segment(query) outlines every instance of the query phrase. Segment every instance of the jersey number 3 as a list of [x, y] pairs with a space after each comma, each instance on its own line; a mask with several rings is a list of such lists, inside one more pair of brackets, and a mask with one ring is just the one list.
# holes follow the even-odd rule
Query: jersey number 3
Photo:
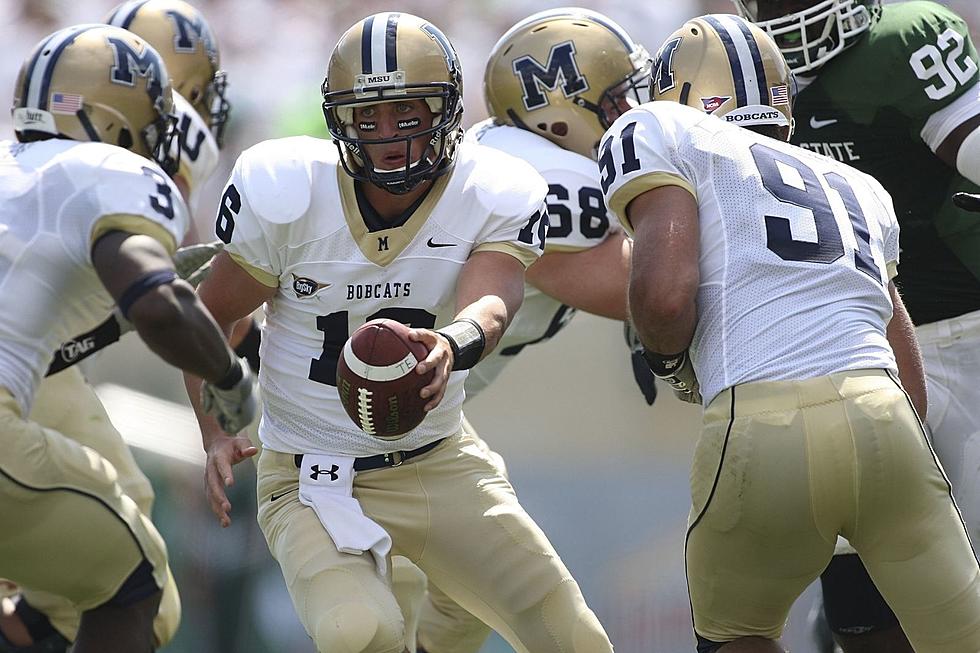
[[[808, 209], [813, 213], [817, 237], [816, 241], [800, 241], [793, 238], [788, 217], [765, 215], [767, 247], [783, 260], [830, 264], [844, 256], [845, 250], [841, 233], [829, 199], [813, 169], [793, 156], [756, 142], [750, 149], [766, 190], [782, 202]], [[857, 246], [854, 256], [854, 267], [882, 284], [882, 275], [874, 260], [871, 249], [871, 239], [866, 218], [851, 186], [844, 177], [834, 172], [824, 174], [827, 184], [839, 194], [847, 211]], [[786, 183], [777, 163], [797, 172], [804, 188]]]

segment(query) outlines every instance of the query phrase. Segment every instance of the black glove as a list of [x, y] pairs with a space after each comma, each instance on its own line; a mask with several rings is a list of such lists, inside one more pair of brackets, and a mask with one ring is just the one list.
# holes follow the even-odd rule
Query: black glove
[[631, 361], [634, 378], [647, 404], [652, 406], [657, 396], [657, 390], [655, 382], [655, 377], [643, 355], [644, 349], [631, 323], [628, 319], [624, 324], [624, 338], [631, 354]]
[[958, 207], [965, 210], [973, 212], [980, 212], [980, 194], [974, 194], [962, 192], [958, 192], [953, 195], [953, 203]]
[[699, 383], [689, 357], [686, 350], [678, 354], [664, 355], [655, 352], [645, 351], [644, 358], [655, 376], [669, 384], [678, 398], [685, 402], [702, 404]]

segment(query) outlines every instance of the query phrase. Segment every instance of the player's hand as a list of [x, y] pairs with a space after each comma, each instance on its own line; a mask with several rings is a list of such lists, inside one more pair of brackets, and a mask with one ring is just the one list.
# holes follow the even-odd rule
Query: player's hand
[[963, 192], [958, 192], [953, 195], [953, 203], [960, 208], [972, 212], [980, 212], [980, 194], [967, 193]]
[[429, 352], [426, 358], [416, 366], [416, 373], [421, 374], [426, 374], [431, 370], [435, 371], [431, 382], [420, 390], [420, 396], [424, 399], [430, 399], [423, 409], [428, 412], [437, 407], [444, 396], [453, 364], [453, 353], [450, 345], [446, 337], [434, 331], [427, 329], [411, 329], [408, 336], [411, 340], [422, 343]]
[[196, 288], [208, 275], [213, 258], [223, 249], [224, 245], [221, 241], [208, 242], [184, 247], [177, 250], [173, 258], [175, 270], [179, 277], [189, 283]]
[[699, 382], [687, 351], [667, 356], [645, 350], [643, 356], [655, 376], [669, 384], [678, 398], [685, 402], [702, 404]]
[[204, 382], [201, 387], [201, 401], [203, 409], [206, 413], [213, 415], [225, 433], [236, 434], [248, 426], [255, 417], [257, 410], [254, 376], [245, 358], [234, 358], [234, 364], [238, 366], [240, 371], [240, 378], [230, 388], [224, 389], [218, 387], [212, 383]]
[[222, 434], [211, 439], [211, 443], [207, 451], [207, 458], [205, 470], [205, 486], [210, 508], [223, 528], [231, 524], [230, 512], [232, 507], [226, 493], [226, 488], [234, 484], [233, 466], [259, 452], [245, 436], [229, 436]]
[[624, 325], [624, 338], [631, 354], [631, 363], [635, 380], [648, 405], [653, 405], [657, 396], [657, 390], [655, 382], [655, 376], [643, 356], [644, 348], [630, 320], [625, 320]]

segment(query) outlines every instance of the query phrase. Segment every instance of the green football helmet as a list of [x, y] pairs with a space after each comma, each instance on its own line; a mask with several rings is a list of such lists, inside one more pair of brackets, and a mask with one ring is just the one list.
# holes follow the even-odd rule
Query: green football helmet
[[733, 0], [740, 15], [766, 30], [774, 39], [792, 71], [797, 74], [811, 74], [841, 52], [855, 43], [874, 23], [880, 15], [881, 9], [880, 0], [824, 0], [817, 2], [810, 0]]

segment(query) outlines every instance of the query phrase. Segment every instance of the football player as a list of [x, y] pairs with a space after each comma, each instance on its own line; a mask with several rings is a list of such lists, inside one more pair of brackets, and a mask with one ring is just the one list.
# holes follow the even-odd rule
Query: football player
[[[381, 13], [364, 18], [345, 32], [331, 54], [323, 87], [325, 119], [334, 142], [304, 137], [267, 141], [249, 149], [239, 158], [221, 202], [218, 233], [227, 244], [198, 293], [224, 329], [265, 303], [260, 381], [264, 404], [259, 434], [264, 449], [258, 461], [258, 521], [282, 570], [299, 618], [321, 652], [401, 651], [407, 646], [402, 615], [390, 588], [390, 555], [404, 555], [425, 572], [430, 582], [504, 635], [517, 651], [612, 651], [607, 636], [551, 544], [519, 504], [510, 484], [462, 426], [463, 386], [467, 371], [493, 350], [522, 299], [524, 270], [544, 250], [546, 183], [528, 164], [489, 148], [462, 142], [462, 81], [458, 57], [448, 39], [433, 24], [406, 13]], [[352, 425], [335, 388], [337, 360], [350, 333], [364, 322], [380, 316], [403, 321], [430, 352], [416, 369], [435, 376], [420, 392], [428, 413], [423, 423], [396, 441], [378, 439]], [[209, 501], [221, 525], [229, 524], [231, 507], [223, 488], [233, 480], [232, 465], [257, 452], [245, 438], [231, 436], [202, 415]], [[197, 395], [195, 378], [186, 378], [191, 398]]]
[[[153, 47], [163, 59], [173, 85], [174, 112], [183, 138], [174, 140], [174, 159], [179, 161], [179, 167], [172, 177], [186, 202], [191, 205], [194, 194], [213, 172], [217, 164], [219, 143], [228, 113], [228, 102], [224, 99], [225, 75], [220, 69], [217, 43], [206, 21], [198, 10], [179, 0], [145, 0], [125, 3], [110, 12], [104, 22], [133, 31]], [[149, 481], [138, 467], [125, 441], [111, 423], [94, 391], [76, 366], [47, 376], [38, 387], [30, 418], [45, 427], [54, 429], [97, 451], [113, 464], [118, 474], [118, 483], [144, 515], [151, 516], [154, 494]], [[62, 651], [73, 638], [78, 626], [79, 611], [61, 597], [27, 589], [15, 613], [0, 618], [0, 635], [4, 626], [16, 627], [22, 616], [29, 620], [48, 619], [57, 633], [50, 638], [51, 648], [59, 641]], [[155, 627], [156, 646], [164, 646], [176, 631], [180, 617], [179, 595], [172, 579], [168, 578]], [[97, 341], [114, 342], [133, 325], [111, 318], [93, 331], [73, 338], [74, 342]], [[77, 355], [80, 347], [59, 347], [57, 360], [67, 368], [84, 357]], [[197, 242], [197, 233], [192, 221], [183, 242]], [[85, 350], [84, 354], [94, 353], [97, 345]], [[236, 354], [247, 355], [246, 351], [236, 347]]]
[[917, 415], [926, 415], [926, 388], [913, 328], [894, 285], [899, 253], [899, 228], [888, 192], [873, 178], [832, 159], [786, 143], [792, 127], [791, 74], [772, 39], [758, 27], [734, 15], [713, 15], [690, 21], [669, 37], [660, 51], [651, 83], [652, 102], [619, 118], [603, 139], [599, 158], [607, 204], [635, 234], [628, 303], [653, 370], [703, 398], [705, 414], [691, 474], [692, 505], [684, 554], [699, 651], [782, 651], [777, 643], [791, 604], [830, 562], [838, 534], [847, 537], [895, 610], [917, 652], [946, 653], [980, 650], [980, 568], [950, 491]]
[[[626, 294], [630, 246], [617, 222], [609, 218], [599, 185], [595, 161], [598, 141], [614, 119], [640, 102], [640, 89], [646, 85], [651, 59], [644, 47], [635, 43], [622, 27], [603, 14], [580, 8], [562, 8], [535, 13], [511, 27], [495, 45], [485, 67], [484, 88], [489, 119], [470, 128], [467, 138], [526, 160], [548, 183], [549, 230], [544, 254], [527, 269], [523, 303], [496, 349], [469, 373], [465, 385], [467, 401], [478, 394], [527, 346], [550, 339], [569, 322], [577, 309], [621, 321], [627, 319]], [[489, 634], [489, 627], [454, 603], [437, 587], [432, 587], [421, 614], [419, 644], [428, 653], [461, 653], [478, 651]], [[395, 560], [394, 577], [399, 580], [403, 567]], [[479, 438], [467, 422], [472, 437]]]
[[[250, 420], [255, 408], [249, 369], [234, 354], [189, 285], [176, 277], [170, 257], [188, 227], [188, 210], [168, 175], [177, 169], [171, 153], [176, 131], [169, 77], [161, 57], [146, 42], [127, 31], [103, 25], [81, 25], [56, 32], [39, 43], [21, 68], [15, 88], [13, 116], [18, 143], [0, 143], [0, 232], [0, 301], [6, 303], [0, 323], [0, 409], [6, 448], [0, 467], [0, 517], [8, 527], [0, 543], [0, 574], [39, 594], [63, 596], [81, 616], [73, 651], [149, 651], [155, 646], [154, 621], [164, 588], [171, 583], [163, 541], [137, 503], [120, 486], [114, 465], [93, 449], [26, 418], [54, 348], [69, 337], [98, 323], [116, 306], [149, 346], [169, 363], [205, 376], [204, 401], [226, 428], [235, 429]], [[63, 651], [65, 643], [49, 619], [21, 601], [17, 611], [21, 623], [0, 637], [5, 651]]]
[[[875, 177], [892, 195], [902, 230], [902, 265], [897, 281], [916, 329], [925, 364], [933, 446], [945, 469], [974, 543], [980, 535], [980, 377], [980, 222], [950, 201], [955, 191], [977, 192], [980, 175], [980, 80], [977, 55], [966, 22], [944, 6], [922, 1], [881, 5], [877, 0], [737, 0], [738, 11], [771, 33], [800, 82], [795, 105], [796, 130], [790, 142], [835, 158]], [[853, 552], [836, 557], [822, 580], [828, 622], [845, 649], [895, 652], [910, 650], [893, 613], [888, 609]]]

